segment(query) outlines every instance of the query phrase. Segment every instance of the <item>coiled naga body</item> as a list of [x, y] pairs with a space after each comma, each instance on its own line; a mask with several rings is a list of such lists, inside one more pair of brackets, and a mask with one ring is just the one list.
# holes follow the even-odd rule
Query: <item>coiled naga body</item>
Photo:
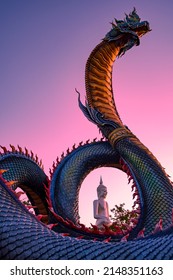
[[[122, 56], [129, 49], [135, 45], [139, 45], [141, 36], [150, 31], [149, 22], [141, 21], [135, 10], [123, 20], [116, 20], [112, 24], [112, 29], [92, 52], [88, 59], [86, 66], [86, 107], [81, 102], [79, 93], [79, 107], [87, 118], [98, 126], [104, 136], [104, 140], [82, 143], [77, 147], [73, 146], [72, 151], [67, 150], [66, 156], [62, 155], [60, 160], [53, 164], [50, 181], [45, 174], [37, 157], [20, 147], [16, 149], [12, 144], [10, 150], [1, 146], [0, 163], [0, 259], [7, 259], [173, 259], [173, 230], [172, 219], [173, 197], [173, 186], [164, 170], [154, 156], [122, 122], [115, 105], [112, 87], [112, 68], [116, 57]], [[133, 222], [133, 226], [125, 230], [117, 229], [113, 230], [105, 226], [105, 230], [100, 230], [95, 226], [88, 228], [79, 222], [78, 199], [81, 184], [89, 172], [101, 166], [112, 166], [126, 172], [132, 183], [135, 198], [134, 211], [139, 215]], [[18, 198], [20, 194], [18, 187], [26, 193], [32, 205], [23, 205]], [[34, 214], [26, 208], [34, 208]]]

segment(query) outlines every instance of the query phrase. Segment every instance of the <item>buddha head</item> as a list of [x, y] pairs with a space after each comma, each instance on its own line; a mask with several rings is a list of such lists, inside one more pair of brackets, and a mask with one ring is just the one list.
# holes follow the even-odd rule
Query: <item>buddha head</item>
[[100, 197], [106, 198], [107, 194], [107, 187], [103, 185], [103, 181], [101, 176], [100, 178], [100, 183], [98, 187], [97, 188], [97, 192], [98, 198], [102, 198]]

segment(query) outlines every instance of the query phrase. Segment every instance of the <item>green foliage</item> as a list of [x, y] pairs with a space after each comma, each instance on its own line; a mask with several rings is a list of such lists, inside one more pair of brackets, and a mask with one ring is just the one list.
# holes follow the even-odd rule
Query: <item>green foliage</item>
[[111, 229], [113, 230], [117, 228], [117, 227], [123, 230], [127, 230], [125, 229], [132, 227], [134, 225], [134, 221], [138, 216], [138, 214], [137, 214], [132, 210], [125, 209], [125, 203], [121, 203], [120, 205], [115, 205], [115, 207], [114, 208], [110, 210], [113, 214], [114, 215], [110, 215], [110, 218], [112, 222]]

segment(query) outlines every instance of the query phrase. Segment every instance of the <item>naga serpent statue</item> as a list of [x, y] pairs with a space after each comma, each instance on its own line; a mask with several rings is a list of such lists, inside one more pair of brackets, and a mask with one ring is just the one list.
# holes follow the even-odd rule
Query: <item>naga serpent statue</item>
[[[7, 259], [91, 259], [151, 259], [173, 259], [173, 187], [168, 175], [154, 156], [122, 122], [115, 106], [112, 87], [112, 69], [115, 59], [125, 54], [127, 50], [140, 43], [140, 37], [150, 31], [149, 23], [140, 19], [135, 9], [122, 20], [115, 20], [110, 31], [101, 42], [94, 49], [87, 60], [85, 76], [86, 84], [86, 105], [81, 104], [79, 91], [79, 107], [87, 118], [98, 126], [104, 137], [99, 141], [80, 143], [78, 147], [73, 146], [72, 151], [68, 149], [66, 155], [62, 154], [59, 161], [58, 157], [50, 173], [50, 180], [45, 174], [37, 156], [25, 149], [11, 145], [9, 150], [1, 145], [0, 162], [0, 259]], [[94, 168], [109, 166], [117, 168], [126, 173], [132, 183], [134, 201], [134, 211], [138, 216], [133, 221], [133, 225], [124, 230], [120, 228], [111, 229], [105, 226], [105, 230], [100, 230], [93, 224], [91, 229], [80, 223], [78, 206], [79, 190], [84, 179]], [[31, 204], [25, 206], [19, 199], [20, 194], [19, 187], [26, 194]]]

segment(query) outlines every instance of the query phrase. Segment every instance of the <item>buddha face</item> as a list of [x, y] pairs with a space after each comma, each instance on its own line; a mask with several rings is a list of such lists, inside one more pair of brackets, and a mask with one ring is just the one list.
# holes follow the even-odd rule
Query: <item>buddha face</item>
[[102, 185], [103, 186], [100, 186], [97, 188], [98, 198], [102, 198], [100, 197], [105, 198], [106, 198], [107, 194], [107, 188], [106, 187]]

